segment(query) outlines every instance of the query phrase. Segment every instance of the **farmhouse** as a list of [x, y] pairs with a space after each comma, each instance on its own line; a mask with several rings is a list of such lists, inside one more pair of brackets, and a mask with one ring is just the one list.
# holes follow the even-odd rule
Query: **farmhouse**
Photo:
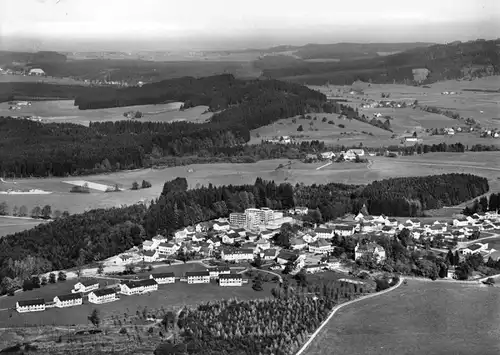
[[358, 157], [362, 157], [365, 155], [365, 151], [362, 149], [349, 149], [344, 155], [344, 159], [348, 161], [353, 161]]
[[150, 279], [141, 280], [137, 281], [130, 281], [120, 284], [120, 293], [127, 295], [131, 295], [149, 292], [156, 291], [158, 290], [158, 285], [155, 280], [150, 278]]
[[228, 267], [216, 267], [208, 269], [210, 277], [211, 278], [217, 278], [221, 275], [225, 275], [230, 274], [230, 268]]
[[326, 254], [333, 251], [334, 247], [329, 243], [323, 239], [320, 239], [315, 242], [311, 243], [309, 246], [309, 252], [313, 253]]
[[55, 296], [54, 299], [55, 306], [61, 308], [75, 306], [82, 305], [83, 301], [83, 297], [81, 293], [70, 293], [72, 294], [68, 294], [59, 296]]
[[157, 284], [164, 284], [175, 283], [175, 274], [172, 272], [168, 272], [170, 273], [154, 273], [149, 276], [149, 278], [155, 280]]
[[34, 68], [29, 71], [29, 75], [42, 76], [46, 75], [45, 74], [45, 73], [42, 69], [38, 68]]
[[20, 301], [16, 302], [16, 308], [17, 312], [22, 313], [27, 312], [44, 311], [45, 309], [45, 303], [44, 299], [33, 299], [35, 300], [30, 300]]
[[158, 258], [158, 251], [156, 250], [147, 250], [143, 252], [143, 258], [144, 262], [150, 263], [156, 261]]
[[329, 151], [321, 153], [322, 160], [323, 159], [331, 159], [335, 158], [335, 153], [332, 152], [332, 151]]
[[221, 255], [222, 260], [229, 261], [235, 261], [237, 262], [247, 260], [253, 260], [254, 258], [254, 250], [247, 248], [243, 248], [241, 249], [237, 249], [232, 251], [222, 250]]
[[242, 286], [243, 282], [242, 275], [240, 274], [225, 274], [219, 276], [219, 285], [222, 286]]
[[378, 262], [382, 261], [386, 259], [386, 253], [383, 247], [375, 243], [369, 243], [361, 245], [358, 243], [355, 248], [355, 261], [365, 255], [372, 255], [376, 260]]
[[83, 280], [85, 281], [81, 281], [74, 285], [73, 289], [70, 291], [73, 293], [86, 293], [91, 291], [96, 290], [99, 288], [99, 282], [95, 280]]
[[186, 272], [186, 274], [185, 274], [188, 284], [203, 283], [210, 283], [210, 275], [209, 271], [196, 271], [194, 272]]
[[93, 291], [88, 294], [88, 299], [90, 303], [98, 304], [109, 303], [107, 302], [112, 302], [118, 299], [115, 290], [111, 288], [106, 288], [108, 289], [100, 289]]

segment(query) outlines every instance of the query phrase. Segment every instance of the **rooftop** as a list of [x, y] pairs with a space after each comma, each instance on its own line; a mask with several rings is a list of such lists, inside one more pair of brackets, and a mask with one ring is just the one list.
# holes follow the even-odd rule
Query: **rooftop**
[[60, 301], [68, 301], [77, 299], [81, 299], [82, 297], [81, 293], [73, 293], [69, 294], [61, 295], [57, 296]]
[[96, 295], [94, 296], [101, 297], [107, 295], [115, 294], [117, 292], [114, 289], [110, 288], [107, 288], [103, 289], [99, 289], [92, 292]]
[[34, 306], [39, 305], [43, 305], [45, 304], [45, 300], [41, 298], [40, 299], [26, 300], [22, 301], [18, 301], [19, 306], [21, 307]]

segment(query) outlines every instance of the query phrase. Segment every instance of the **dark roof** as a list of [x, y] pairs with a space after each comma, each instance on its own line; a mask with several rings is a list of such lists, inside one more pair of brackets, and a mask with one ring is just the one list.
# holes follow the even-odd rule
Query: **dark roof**
[[192, 272], [187, 272], [185, 273], [186, 277], [206, 276], [209, 276], [209, 271], [194, 271]]
[[267, 256], [275, 256], [276, 254], [276, 250], [274, 249], [268, 249], [264, 251], [264, 255]]
[[59, 295], [57, 296], [60, 301], [68, 301], [77, 299], [81, 299], [82, 297], [83, 296], [79, 293], [70, 293], [72, 294]]
[[79, 282], [86, 287], [91, 286], [97, 284], [99, 284], [99, 281], [92, 279], [88, 279], [90, 280], [84, 280]]
[[223, 275], [219, 275], [219, 279], [242, 279], [242, 275], [240, 274], [221, 274]]
[[117, 292], [114, 289], [110, 288], [107, 288], [103, 289], [99, 289], [92, 292], [98, 297], [101, 297], [107, 295], [114, 294]]
[[147, 286], [151, 286], [157, 284], [155, 280], [153, 279], [145, 279], [143, 280], [135, 280], [123, 283], [129, 288], [129, 289], [142, 287]]
[[473, 251], [481, 248], [482, 246], [478, 244], [474, 244], [472, 245], [466, 248], [468, 248], [468, 249]]
[[319, 228], [315, 229], [315, 232], [318, 233], [323, 233], [332, 234], [333, 232], [333, 230], [332, 229], [324, 228]]
[[153, 279], [157, 279], [175, 277], [175, 274], [172, 272], [169, 272], [165, 273], [154, 273], [150, 275], [153, 277]]
[[145, 256], [151, 257], [155, 255], [156, 253], [156, 251], [144, 251], [143, 254]]
[[19, 306], [22, 307], [33, 306], [37, 305], [41, 305], [45, 304], [45, 300], [41, 298], [40, 299], [26, 300], [22, 301], [18, 301]]

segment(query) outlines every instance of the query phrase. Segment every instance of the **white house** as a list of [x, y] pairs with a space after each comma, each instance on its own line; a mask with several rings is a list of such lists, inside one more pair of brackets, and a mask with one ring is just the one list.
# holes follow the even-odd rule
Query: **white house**
[[267, 240], [272, 238], [276, 233], [275, 231], [267, 230], [266, 231], [262, 231], [260, 234], [262, 238], [267, 239]]
[[221, 259], [227, 261], [236, 261], [236, 262], [248, 260], [253, 260], [254, 258], [254, 250], [246, 248], [241, 248], [243, 249], [237, 249], [232, 251], [222, 250], [221, 255]]
[[488, 248], [488, 243], [476, 243], [474, 244], [469, 246], [461, 249], [460, 252], [460, 253], [464, 255], [473, 254], [483, 251], [487, 250]]
[[107, 303], [112, 302], [118, 299], [115, 290], [111, 288], [108, 288], [104, 289], [100, 289], [93, 291], [88, 294], [88, 300], [90, 303], [99, 304]]
[[156, 250], [147, 250], [143, 251], [143, 260], [148, 263], [155, 262], [158, 258], [158, 251]]
[[180, 246], [172, 242], [166, 242], [168, 243], [162, 242], [164, 243], [159, 244], [157, 249], [158, 251], [159, 252], [163, 254], [171, 255], [175, 253], [179, 250]]
[[319, 239], [329, 239], [333, 238], [334, 234], [334, 230], [333, 229], [325, 228], [316, 228], [314, 232]]
[[243, 282], [242, 275], [240, 274], [225, 274], [219, 276], [219, 285], [222, 286], [242, 286]]
[[421, 221], [417, 219], [409, 219], [404, 223], [408, 223], [410, 224], [415, 228], [420, 228], [421, 226]]
[[325, 270], [329, 269], [328, 265], [326, 264], [319, 264], [315, 265], [308, 265], [304, 266], [303, 270], [307, 273], [316, 273]]
[[468, 226], [469, 222], [466, 218], [461, 217], [453, 220], [453, 226], [456, 227], [463, 227]]
[[335, 158], [335, 154], [331, 151], [329, 151], [321, 153], [321, 157], [324, 159], [331, 159]]
[[217, 231], [228, 231], [230, 228], [230, 224], [226, 222], [214, 222], [213, 227], [214, 230]]
[[335, 229], [335, 233], [341, 236], [348, 237], [353, 235], [355, 230], [355, 226], [336, 226]]
[[271, 246], [271, 242], [270, 244], [269, 240], [264, 239], [260, 239], [256, 241], [256, 243], [257, 247], [261, 250], [265, 250], [270, 248]]
[[302, 238], [306, 243], [311, 243], [317, 240], [318, 238], [316, 234], [314, 233], [307, 233], [303, 235]]
[[236, 241], [240, 240], [240, 235], [236, 233], [229, 233], [231, 234], [227, 234], [223, 235], [222, 240], [223, 243], [225, 244], [232, 245], [236, 243]]
[[277, 257], [278, 253], [276, 249], [268, 249], [261, 253], [261, 257], [266, 261], [273, 260]]
[[225, 275], [230, 274], [230, 268], [228, 267], [224, 267], [220, 266], [222, 267], [216, 267], [208, 269], [210, 277], [211, 278], [216, 279], [221, 275]]
[[297, 237], [295, 238], [294, 238], [290, 241], [291, 247], [291, 248], [295, 250], [299, 250], [303, 249], [307, 247], [307, 243], [306, 242], [303, 238]]
[[159, 240], [155, 239], [151, 240], [148, 240], [144, 241], [142, 247], [144, 251], [147, 251], [156, 250], [158, 246], [161, 242]]
[[349, 149], [344, 155], [344, 159], [348, 161], [353, 161], [358, 157], [362, 157], [365, 155], [365, 151], [362, 149]]
[[120, 285], [120, 291], [122, 294], [129, 295], [140, 294], [159, 290], [158, 289], [158, 284], [155, 280], [150, 278], [150, 279], [135, 281], [136, 280], [125, 282]]
[[378, 262], [382, 261], [386, 259], [386, 253], [383, 247], [375, 243], [369, 243], [361, 245], [358, 243], [355, 248], [355, 260], [356, 260], [362, 257], [363, 255], [367, 254], [371, 254], [376, 260]]
[[208, 270], [206, 271], [205, 271], [186, 272], [185, 277], [186, 275], [187, 282], [188, 284], [203, 283], [210, 283], [210, 274]]
[[388, 226], [384, 226], [381, 231], [384, 233], [393, 236], [391, 235], [395, 235], [396, 231], [393, 227]]
[[28, 74], [31, 75], [42, 76], [46, 75], [45, 74], [44, 70], [43, 70], [39, 68], [34, 68], [30, 70]]
[[43, 299], [36, 299], [32, 300], [18, 301], [16, 303], [16, 308], [17, 312], [22, 313], [27, 312], [44, 311], [46, 306], [45, 305], [45, 300]]
[[149, 278], [155, 280], [157, 284], [166, 284], [175, 283], [175, 275], [173, 272], [170, 272], [166, 273], [156, 273], [150, 274]]
[[277, 256], [277, 261], [279, 264], [286, 265], [284, 264], [295, 262], [298, 258], [302, 256], [297, 253], [299, 252], [295, 252], [288, 250], [282, 249]]
[[385, 225], [390, 227], [394, 227], [394, 228], [398, 226], [398, 221], [394, 218], [389, 218], [385, 220]]
[[96, 290], [99, 288], [99, 282], [91, 279], [92, 280], [88, 280], [80, 281], [74, 285], [72, 290], [70, 291], [73, 293], [87, 293], [91, 291]]
[[318, 239], [317, 241], [310, 244], [309, 247], [309, 252], [314, 253], [325, 254], [333, 251], [334, 250], [334, 246], [333, 246], [328, 242], [323, 239]]
[[300, 215], [307, 215], [308, 211], [308, 208], [306, 207], [295, 207], [294, 212], [295, 214]]
[[81, 293], [72, 293], [70, 294], [62, 295], [54, 297], [54, 302], [56, 307], [61, 308], [75, 306], [82, 305], [83, 301], [83, 297]]

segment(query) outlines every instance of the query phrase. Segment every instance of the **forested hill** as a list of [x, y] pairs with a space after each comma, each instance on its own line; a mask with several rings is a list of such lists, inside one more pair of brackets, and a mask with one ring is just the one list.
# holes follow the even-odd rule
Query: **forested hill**
[[194, 162], [203, 162], [201, 158], [205, 159], [222, 156], [237, 157], [247, 149], [243, 144], [250, 140], [250, 130], [275, 122], [282, 118], [291, 117], [309, 112], [332, 112], [335, 108], [327, 102], [325, 95], [300, 85], [273, 80], [251, 81], [238, 80], [229, 74], [199, 79], [185, 78], [165, 81], [136, 88], [122, 89], [98, 88], [81, 91], [76, 101], [83, 108], [90, 108], [165, 102], [165, 100], [183, 100], [186, 106], [207, 105], [216, 112], [210, 121], [202, 124], [185, 122], [161, 123], [126, 121], [91, 123], [89, 127], [58, 123], [44, 124], [27, 120], [0, 118], [0, 174], [7, 176], [61, 176], [150, 166], [152, 157], [158, 160], [177, 159], [189, 156], [195, 158]]
[[324, 185], [278, 184], [258, 178], [254, 185], [207, 186], [189, 190], [186, 178], [178, 178], [165, 184], [161, 196], [147, 208], [141, 205], [119, 208], [94, 210], [81, 214], [60, 218], [32, 229], [2, 238], [0, 242], [0, 279], [7, 276], [20, 281], [32, 274], [55, 269], [67, 268], [104, 259], [125, 251], [158, 233], [171, 236], [176, 229], [221, 217], [227, 217], [230, 212], [241, 211], [250, 207], [269, 207], [275, 209], [287, 209], [297, 205], [310, 207], [311, 212], [305, 219], [317, 223], [333, 220], [348, 213], [357, 213], [365, 203], [371, 214], [385, 213], [389, 216], [420, 216], [425, 208], [437, 208], [444, 205], [454, 205], [474, 198], [488, 191], [489, 187], [486, 178], [464, 174], [448, 174], [435, 176], [392, 179], [375, 182], [365, 187], [332, 183]]
[[415, 83], [413, 69], [428, 69], [431, 73], [420, 83], [428, 83], [450, 79], [466, 79], [496, 74], [500, 74], [500, 39], [495, 40], [479, 40], [467, 42], [454, 42], [449, 44], [411, 49], [407, 51], [383, 57], [334, 63], [328, 62], [313, 62], [297, 61], [279, 68], [274, 61], [267, 68], [266, 57], [254, 64], [263, 70], [263, 76], [268, 78], [285, 79], [291, 81], [309, 84], [321, 84], [328, 83], [342, 85], [348, 85], [357, 80], [376, 83]]

